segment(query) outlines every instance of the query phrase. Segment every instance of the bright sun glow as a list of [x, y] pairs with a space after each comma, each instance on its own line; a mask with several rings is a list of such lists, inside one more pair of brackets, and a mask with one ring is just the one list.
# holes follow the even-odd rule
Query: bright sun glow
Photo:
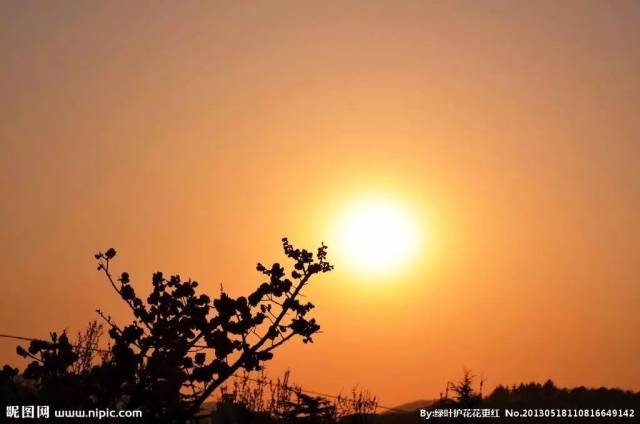
[[419, 228], [410, 210], [397, 203], [384, 199], [370, 199], [350, 206], [341, 217], [337, 225], [335, 238], [337, 255], [343, 263], [356, 271], [370, 275], [382, 275], [393, 272], [404, 266], [416, 256], [419, 240]]

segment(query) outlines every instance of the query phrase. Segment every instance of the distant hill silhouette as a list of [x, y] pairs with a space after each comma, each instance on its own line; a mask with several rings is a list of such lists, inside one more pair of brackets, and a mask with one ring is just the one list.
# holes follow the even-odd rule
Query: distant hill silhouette
[[420, 409], [426, 408], [430, 408], [438, 401], [435, 399], [429, 400], [425, 399], [417, 400], [399, 405], [392, 408], [392, 411], [386, 413], [387, 414], [400, 411], [407, 412], [414, 412]]

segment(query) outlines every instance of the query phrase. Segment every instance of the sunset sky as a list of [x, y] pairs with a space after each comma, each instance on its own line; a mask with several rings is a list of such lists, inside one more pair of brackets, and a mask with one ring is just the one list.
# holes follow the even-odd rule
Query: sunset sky
[[[487, 386], [553, 378], [559, 385], [616, 386], [640, 391], [640, 4], [636, 1], [448, 1], [62, 2], [4, 1], [0, 3], [0, 287], [0, 333], [44, 338], [52, 330], [76, 332], [96, 317], [96, 307], [110, 313], [120, 324], [130, 320], [130, 312], [95, 268], [93, 252], [116, 247], [115, 269], [130, 272], [138, 291], [147, 292], [154, 270], [196, 279], [214, 296], [221, 286], [236, 296], [249, 293], [261, 280], [254, 263], [282, 261], [280, 238], [285, 236], [301, 247], [314, 248], [324, 241], [336, 270], [315, 279], [306, 294], [323, 329], [311, 346], [295, 341], [279, 350], [267, 369], [274, 377], [289, 366], [294, 380], [310, 390], [333, 393], [358, 385], [376, 394], [385, 406], [435, 396], [467, 367], [488, 377]], [[350, 231], [363, 215], [353, 212], [382, 204], [400, 219], [412, 247], [395, 259], [383, 252], [371, 267], [348, 247], [389, 241], [375, 231]], [[0, 363], [22, 364], [13, 341], [0, 340]]]

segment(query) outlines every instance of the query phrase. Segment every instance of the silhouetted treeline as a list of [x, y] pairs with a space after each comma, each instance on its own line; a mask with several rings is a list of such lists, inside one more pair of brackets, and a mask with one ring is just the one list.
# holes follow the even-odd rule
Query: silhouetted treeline
[[582, 386], [574, 388], [559, 388], [550, 380], [549, 380], [542, 384], [533, 382], [509, 387], [500, 385], [494, 389], [490, 395], [482, 399], [482, 406], [490, 408], [553, 408], [578, 409], [582, 408], [603, 409], [636, 408], [640, 413], [640, 392], [627, 391], [615, 388], [587, 388]]
[[[481, 379], [479, 391], [473, 388], [475, 377], [466, 369], [462, 379], [455, 383], [448, 383], [446, 393], [428, 409], [430, 410], [445, 409], [486, 409], [498, 411], [502, 421], [532, 422], [545, 423], [571, 419], [575, 422], [581, 422], [585, 420], [589, 422], [628, 421], [633, 416], [636, 420], [640, 411], [640, 393], [616, 388], [587, 388], [583, 386], [572, 388], [559, 388], [550, 379], [543, 384], [532, 382], [509, 386], [499, 385], [487, 396], [483, 396], [481, 391], [483, 383]], [[593, 411], [600, 416], [590, 418], [579, 417], [571, 418], [564, 418], [556, 416], [545, 417], [545, 410], [556, 410], [555, 415], [562, 414], [562, 410], [575, 415], [581, 410]], [[538, 416], [506, 419], [506, 410], [531, 413]], [[463, 421], [478, 421], [478, 419], [467, 419]], [[496, 418], [485, 418], [490, 421]]]
[[465, 370], [462, 379], [454, 383], [448, 383], [446, 392], [432, 407], [437, 408], [446, 407], [469, 408], [527, 408], [531, 409], [540, 408], [564, 408], [568, 409], [587, 408], [611, 409], [616, 408], [640, 408], [640, 392], [636, 392], [614, 388], [587, 388], [583, 386], [574, 388], [558, 388], [551, 379], [542, 384], [533, 382], [509, 386], [499, 385], [487, 396], [482, 395], [483, 380], [480, 381], [480, 386], [477, 391], [473, 386], [476, 378], [469, 370]]

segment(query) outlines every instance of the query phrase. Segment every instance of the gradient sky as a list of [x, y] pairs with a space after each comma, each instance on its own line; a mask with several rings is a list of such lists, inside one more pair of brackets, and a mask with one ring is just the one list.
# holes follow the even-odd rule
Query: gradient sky
[[[435, 396], [466, 366], [488, 377], [487, 385], [553, 378], [559, 385], [617, 386], [640, 390], [640, 226], [640, 4], [635, 1], [584, 1], [142, 2], [58, 2], [4, 1], [0, 3], [0, 222], [0, 332], [44, 338], [50, 330], [80, 330], [100, 307], [124, 323], [129, 312], [94, 268], [93, 252], [112, 246], [118, 249], [116, 268], [129, 271], [138, 287], [146, 291], [155, 270], [196, 278], [208, 292], [217, 293], [220, 283], [234, 295], [247, 294], [260, 280], [254, 263], [281, 260], [279, 241], [282, 235], [309, 249], [329, 239], [345, 204], [368, 195], [384, 194], [411, 208], [430, 235], [419, 259], [398, 274], [374, 281], [346, 270], [344, 258], [333, 257], [337, 270], [318, 279], [308, 291], [323, 331], [312, 346], [296, 342], [282, 349], [268, 368], [273, 375], [290, 366], [295, 381], [312, 390], [334, 393], [357, 384], [375, 393], [385, 405]], [[0, 341], [0, 363], [20, 364], [13, 341]]]

